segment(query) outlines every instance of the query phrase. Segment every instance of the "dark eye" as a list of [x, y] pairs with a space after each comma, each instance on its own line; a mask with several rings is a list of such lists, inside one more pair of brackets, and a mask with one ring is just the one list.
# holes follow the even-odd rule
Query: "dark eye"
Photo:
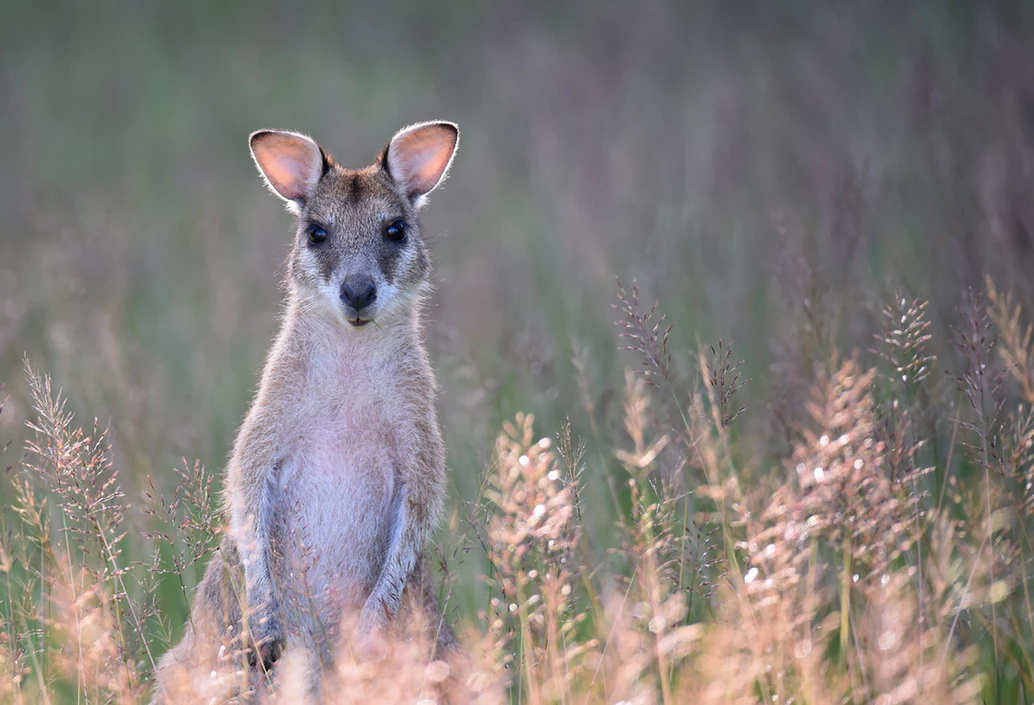
[[316, 225], [313, 225], [308, 228], [308, 239], [310, 243], [315, 244], [323, 243], [327, 237], [327, 233], [324, 228]]
[[407, 232], [407, 225], [403, 219], [397, 219], [388, 225], [385, 231], [385, 236], [390, 240], [397, 242], [405, 240]]

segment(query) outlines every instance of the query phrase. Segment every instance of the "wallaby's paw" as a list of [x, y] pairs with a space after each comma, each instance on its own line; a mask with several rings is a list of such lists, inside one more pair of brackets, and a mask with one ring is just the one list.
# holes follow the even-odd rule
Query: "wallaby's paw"
[[384, 631], [379, 629], [371, 632], [361, 633], [357, 631], [354, 641], [354, 653], [356, 658], [361, 661], [380, 661], [388, 657], [390, 650], [390, 646], [388, 640]]
[[361, 613], [353, 635], [353, 640], [356, 656], [362, 660], [379, 660], [388, 656], [389, 646], [386, 629], [387, 625], [387, 616], [381, 601], [372, 595], [367, 601]]
[[249, 624], [252, 640], [249, 650], [249, 661], [253, 668], [269, 671], [279, 659], [285, 645], [285, 637], [279, 617], [275, 614], [269, 613], [252, 619]]

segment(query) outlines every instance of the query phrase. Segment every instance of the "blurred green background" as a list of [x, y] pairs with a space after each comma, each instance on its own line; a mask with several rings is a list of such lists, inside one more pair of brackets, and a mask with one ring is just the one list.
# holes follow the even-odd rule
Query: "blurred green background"
[[[481, 555], [453, 553], [469, 544], [467, 523], [498, 426], [519, 410], [535, 412], [541, 434], [553, 434], [566, 417], [591, 446], [585, 484], [586, 520], [604, 549], [613, 530], [606, 480], [618, 472], [609, 449], [620, 445], [624, 357], [613, 325], [616, 278], [639, 281], [647, 304], [658, 298], [672, 323], [671, 347], [688, 386], [697, 344], [733, 340], [748, 377], [743, 439], [756, 467], [768, 468], [806, 398], [814, 366], [838, 347], [868, 354], [880, 307], [897, 289], [930, 301], [935, 335], [942, 347], [967, 287], [981, 288], [986, 273], [1033, 311], [1034, 210], [1034, 4], [1022, 2], [589, 2], [288, 3], [250, 2], [117, 3], [100, 0], [88, 3], [3, 2], [0, 12], [0, 375], [9, 399], [0, 418], [0, 443], [12, 439], [2, 465], [17, 465], [29, 409], [23, 359], [53, 376], [83, 423], [110, 424], [122, 484], [137, 512], [146, 475], [169, 492], [181, 455], [219, 469], [246, 409], [276, 325], [291, 219], [257, 177], [245, 140], [254, 128], [281, 127], [310, 133], [345, 166], [367, 165], [400, 126], [437, 117], [459, 122], [463, 137], [451, 177], [425, 210], [423, 230], [431, 234], [438, 288], [429, 315], [428, 340], [442, 386], [440, 407], [451, 467], [452, 528], [438, 537], [457, 570], [456, 614], [473, 619], [480, 602]], [[147, 556], [142, 513], [126, 552]], [[169, 618], [182, 619], [185, 607], [170, 589]]]

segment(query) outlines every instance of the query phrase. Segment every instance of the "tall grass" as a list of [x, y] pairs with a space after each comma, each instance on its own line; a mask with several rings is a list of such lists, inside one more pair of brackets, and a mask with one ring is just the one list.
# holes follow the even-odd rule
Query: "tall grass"
[[[323, 692], [327, 702], [455, 701], [553, 703], [618, 702], [812, 703], [1023, 702], [1034, 692], [1034, 575], [1034, 433], [1031, 328], [1011, 298], [988, 281], [986, 292], [972, 297], [956, 328], [957, 390], [969, 403], [959, 406], [953, 388], [929, 389], [932, 369], [945, 363], [926, 353], [932, 342], [923, 302], [896, 296], [888, 305], [871, 353], [836, 354], [817, 368], [803, 418], [779, 467], [762, 473], [744, 453], [740, 420], [753, 412], [732, 402], [741, 385], [730, 346], [703, 347], [695, 379], [682, 381], [671, 367], [662, 315], [639, 313], [638, 289], [620, 290], [621, 325], [649, 374], [628, 371], [624, 394], [624, 433], [610, 450], [623, 469], [610, 491], [616, 516], [613, 547], [604, 555], [586, 529], [583, 489], [601, 471], [566, 423], [553, 437], [538, 435], [532, 416], [521, 414], [501, 428], [478, 496], [460, 529], [485, 559], [487, 601], [476, 619], [461, 624], [468, 656], [458, 661], [435, 660], [419, 636], [400, 642], [381, 660], [358, 662], [346, 651], [336, 654], [332, 675], [306, 673], [304, 658], [285, 653], [267, 696], [289, 703], [305, 695], [313, 678], [342, 684]], [[141, 702], [147, 698], [155, 654], [175, 629], [163, 621], [156, 578], [170, 574], [183, 601], [224, 526], [209, 474], [199, 463], [183, 463], [174, 495], [146, 491], [148, 527], [131, 526], [106, 431], [78, 424], [48, 378], [28, 369], [35, 413], [25, 453], [12, 470], [14, 515], [3, 526], [0, 563], [5, 583], [0, 654], [5, 702]], [[145, 537], [159, 547], [150, 561], [129, 561], [121, 546]], [[932, 455], [921, 429], [951, 427], [951, 441]], [[191, 686], [186, 691], [209, 700], [216, 691]]]

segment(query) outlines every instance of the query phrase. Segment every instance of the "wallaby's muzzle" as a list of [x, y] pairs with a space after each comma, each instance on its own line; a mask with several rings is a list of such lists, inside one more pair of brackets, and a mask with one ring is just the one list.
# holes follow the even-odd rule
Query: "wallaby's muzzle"
[[362, 316], [365, 309], [375, 302], [377, 294], [376, 287], [372, 277], [368, 274], [357, 274], [346, 277], [341, 287], [340, 297], [349, 309], [347, 318], [354, 325], [364, 325], [373, 316], [367, 317]]

